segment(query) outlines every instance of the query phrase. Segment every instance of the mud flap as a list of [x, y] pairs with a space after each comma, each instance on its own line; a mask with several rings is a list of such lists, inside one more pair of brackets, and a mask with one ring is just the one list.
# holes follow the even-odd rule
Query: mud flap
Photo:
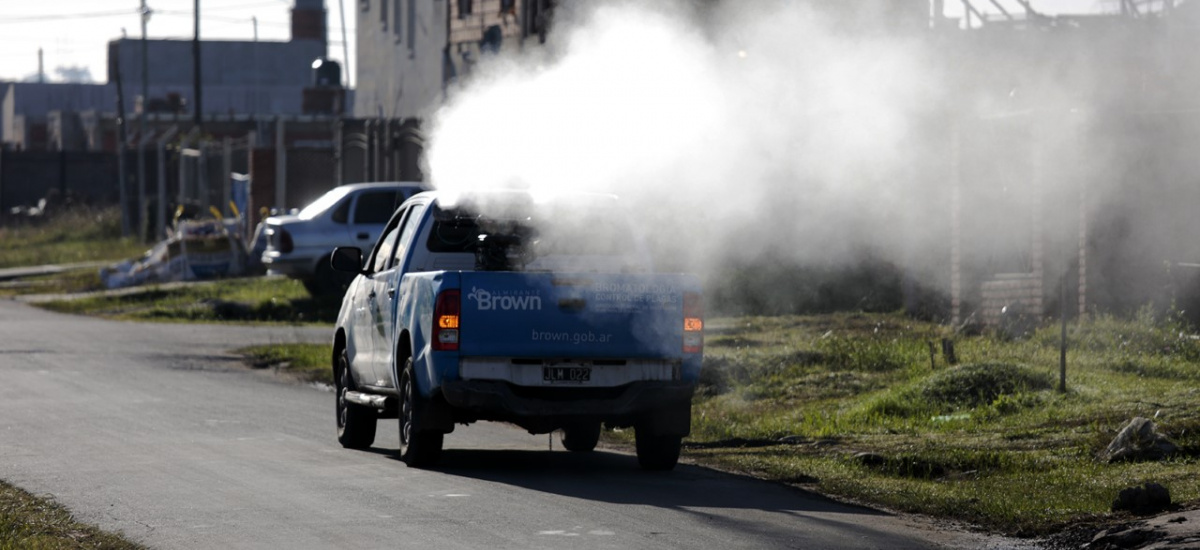
[[439, 390], [431, 399], [417, 399], [417, 406], [421, 409], [414, 412], [414, 418], [417, 422], [417, 429], [450, 433], [454, 431], [453, 411]]

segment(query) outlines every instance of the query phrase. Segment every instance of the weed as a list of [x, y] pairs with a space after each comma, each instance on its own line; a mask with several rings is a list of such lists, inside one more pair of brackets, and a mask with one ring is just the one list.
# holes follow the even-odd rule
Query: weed
[[76, 522], [65, 508], [51, 500], [37, 497], [4, 482], [0, 482], [0, 548], [31, 548], [51, 550], [85, 548], [102, 548], [118, 550], [136, 550], [142, 547], [115, 534], [105, 533], [94, 526]]
[[77, 207], [60, 212], [49, 219], [32, 224], [0, 228], [0, 268], [6, 267], [29, 266], [97, 261], [112, 261], [140, 256], [147, 248], [133, 239], [121, 238], [121, 214], [118, 208], [96, 209]]
[[331, 362], [332, 346], [328, 344], [275, 344], [243, 348], [233, 352], [243, 356], [253, 368], [272, 368], [307, 382], [318, 382], [333, 385]]

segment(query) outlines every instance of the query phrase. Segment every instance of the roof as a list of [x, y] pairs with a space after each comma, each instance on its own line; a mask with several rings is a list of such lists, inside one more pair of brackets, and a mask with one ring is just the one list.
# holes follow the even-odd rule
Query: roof
[[347, 192], [361, 189], [380, 188], [394, 188], [417, 187], [424, 189], [430, 189], [427, 183], [416, 181], [392, 181], [390, 182], [363, 182], [347, 184], [338, 187], [338, 189], [346, 189]]
[[525, 212], [527, 208], [549, 205], [565, 206], [569, 205], [580, 206], [587, 208], [602, 207], [607, 204], [616, 204], [620, 197], [613, 194], [566, 190], [490, 189], [475, 189], [463, 192], [436, 189], [417, 194], [412, 198], [428, 198], [440, 210], [474, 212], [486, 211], [503, 218], [511, 214]]

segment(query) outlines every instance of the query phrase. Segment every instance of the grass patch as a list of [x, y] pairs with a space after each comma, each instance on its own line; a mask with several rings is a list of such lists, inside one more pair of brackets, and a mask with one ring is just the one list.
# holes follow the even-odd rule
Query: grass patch
[[96, 291], [104, 289], [98, 269], [88, 268], [71, 270], [60, 273], [35, 276], [13, 281], [0, 281], [0, 297], [7, 297], [36, 294], [64, 294]]
[[55, 214], [49, 219], [12, 226], [0, 227], [0, 268], [100, 261], [113, 261], [141, 256], [148, 247], [134, 239], [121, 237], [121, 214], [118, 208], [94, 209], [83, 207], [78, 207]]
[[115, 534], [103, 532], [94, 526], [76, 522], [65, 508], [51, 500], [37, 497], [4, 482], [0, 482], [0, 549], [30, 548], [51, 550], [66, 549], [93, 549], [133, 550], [144, 548]]
[[332, 344], [270, 344], [239, 349], [234, 352], [243, 355], [253, 368], [270, 368], [307, 382], [317, 382], [333, 385], [331, 364]]
[[277, 277], [253, 277], [204, 282], [175, 286], [154, 285], [137, 288], [130, 292], [79, 297], [41, 303], [40, 306], [57, 312], [98, 316], [112, 319], [163, 322], [225, 322], [302, 324], [306, 323], [333, 324], [341, 304], [340, 297], [313, 298], [299, 281]]
[[[824, 493], [895, 509], [963, 520], [1012, 534], [1047, 535], [1077, 521], [1116, 518], [1108, 509], [1120, 489], [1152, 481], [1168, 486], [1175, 502], [1200, 502], [1200, 489], [1193, 481], [1200, 472], [1200, 390], [1191, 381], [1200, 379], [1200, 348], [1182, 323], [1142, 314], [1128, 321], [1100, 315], [1073, 328], [1070, 339], [1067, 393], [1058, 393], [1058, 327], [1044, 327], [1021, 341], [988, 334], [955, 337], [960, 366], [948, 366], [938, 350], [945, 328], [895, 315], [839, 315], [711, 319], [701, 389], [693, 407], [693, 431], [687, 442], [687, 456], [709, 464], [770, 479], [807, 485]], [[1132, 416], [1154, 417], [1162, 430], [1182, 451], [1164, 462], [1105, 464], [1094, 457]], [[624, 431], [614, 436], [618, 440], [630, 439]]]

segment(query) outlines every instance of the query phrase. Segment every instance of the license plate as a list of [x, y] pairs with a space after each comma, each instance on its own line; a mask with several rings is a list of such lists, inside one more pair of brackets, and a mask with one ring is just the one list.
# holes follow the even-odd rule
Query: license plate
[[543, 381], [553, 383], [580, 383], [590, 381], [591, 367], [543, 367]]

